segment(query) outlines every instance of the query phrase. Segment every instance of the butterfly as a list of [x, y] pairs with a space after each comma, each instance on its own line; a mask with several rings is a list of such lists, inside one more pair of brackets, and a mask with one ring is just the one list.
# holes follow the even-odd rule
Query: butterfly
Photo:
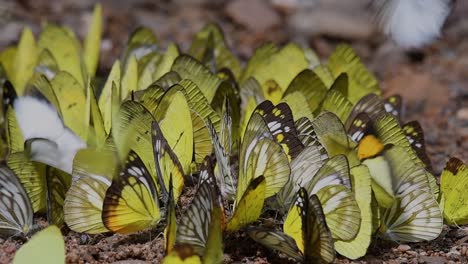
[[[22, 245], [16, 253], [12, 263], [16, 264], [39, 263], [61, 264], [65, 263], [66, 258], [65, 253], [65, 243], [60, 230], [56, 225], [51, 225], [35, 234], [26, 244]], [[45, 248], [44, 245], [48, 245]]]
[[440, 181], [441, 195], [441, 205], [443, 202], [444, 218], [447, 223], [451, 225], [462, 225], [468, 223], [468, 212], [466, 209], [466, 201], [465, 188], [468, 178], [468, 169], [465, 163], [463, 163], [459, 158], [451, 158], [447, 163], [441, 175]]
[[93, 234], [106, 232], [110, 231], [104, 225], [102, 221], [102, 213], [103, 205], [107, 189], [111, 186], [113, 177], [121, 170], [121, 165], [116, 150], [112, 149], [111, 143], [107, 143], [105, 148], [101, 149], [93, 148], [88, 148], [78, 151], [74, 160], [72, 176], [73, 180], [64, 202], [64, 219], [70, 229], [76, 232]]
[[106, 228], [113, 232], [124, 233], [131, 233], [148, 228], [155, 227], [159, 222], [161, 218], [161, 214], [159, 202], [159, 198], [156, 185], [140, 157], [135, 152], [130, 151], [127, 159], [119, 176], [115, 179], [107, 190], [104, 200], [102, 214], [102, 220]]
[[[210, 133], [210, 134], [217, 163], [217, 170], [215, 174], [220, 186], [222, 195], [226, 200], [233, 200], [236, 192], [237, 177], [231, 166], [232, 140], [231, 132], [232, 122], [229, 114], [227, 110], [223, 116], [221, 133], [220, 133], [219, 137], [213, 124], [209, 118], [207, 125]], [[228, 105], [227, 109], [229, 109]]]
[[354, 152], [355, 144], [352, 140], [349, 139], [343, 124], [340, 120], [338, 116], [330, 112], [323, 112], [316, 117], [310, 124], [308, 130], [304, 135], [310, 135], [307, 137], [316, 138], [326, 150], [328, 154], [328, 156], [332, 157], [339, 154], [346, 155], [350, 164], [355, 165], [357, 163]]
[[254, 112], [249, 119], [240, 148], [239, 161], [239, 167], [236, 197], [232, 216], [227, 225], [227, 231], [235, 231], [257, 219], [261, 214], [264, 200], [276, 194], [288, 180], [290, 172], [289, 161], [287, 154], [283, 151], [283, 147], [275, 141], [266, 121], [260, 113]]
[[66, 193], [70, 185], [71, 177], [66, 173], [50, 166], [29, 160], [24, 152], [17, 152], [9, 155], [7, 161], [7, 165], [19, 180], [27, 194], [34, 212], [45, 212], [47, 221], [60, 227], [64, 221], [63, 206]]
[[359, 230], [360, 214], [360, 210], [355, 200], [351, 187], [349, 165], [345, 156], [341, 155], [334, 156], [334, 157], [313, 163], [315, 158], [312, 152], [305, 151], [291, 163], [291, 181], [286, 186], [290, 185], [289, 189], [284, 188], [285, 192], [279, 192], [277, 198], [283, 210], [289, 208], [293, 199], [293, 194], [300, 188], [292, 186], [303, 186], [310, 195], [316, 194], [320, 201], [330, 230], [334, 239], [345, 240], [350, 240], [354, 238]]
[[431, 162], [427, 154], [425, 142], [423, 129], [418, 121], [411, 121], [403, 124], [402, 129], [416, 154], [419, 158], [426, 166], [426, 167], [431, 172]]
[[254, 113], [258, 113], [263, 117], [274, 140], [278, 142], [282, 147], [287, 154], [290, 160], [295, 158], [302, 150], [303, 146], [301, 142], [297, 137], [297, 132], [295, 126], [294, 121], [290, 107], [285, 103], [280, 103], [275, 106], [271, 102], [267, 100], [258, 105], [254, 112]]
[[[402, 147], [394, 145], [395, 146], [388, 146], [383, 152], [381, 158], [363, 162], [369, 169], [371, 173], [373, 181], [373, 189], [379, 203], [380, 213], [380, 233], [386, 238], [399, 242], [416, 242], [435, 239], [440, 234], [443, 224], [442, 212], [432, 192], [431, 187], [427, 179], [427, 172], [423, 167], [419, 166], [412, 161], [409, 154]], [[387, 190], [388, 199], [382, 199], [381, 189]], [[385, 179], [386, 182], [379, 181], [375, 176], [375, 171], [379, 171], [380, 179]], [[381, 188], [375, 187], [376, 182]]]
[[32, 160], [41, 162], [60, 169], [70, 174], [72, 169], [73, 157], [78, 150], [87, 146], [77, 135], [64, 125], [55, 108], [45, 101], [28, 96], [18, 98], [13, 102], [16, 121], [10, 117], [8, 126], [9, 136], [9, 143], [13, 151], [24, 151], [23, 147], [15, 147], [15, 145], [24, 145], [24, 139], [27, 143], [29, 156]]
[[297, 199], [287, 215], [283, 225], [283, 232], [263, 227], [249, 227], [247, 231], [250, 237], [257, 242], [262, 244], [267, 247], [279, 251], [296, 260], [305, 263], [333, 263], [335, 255], [333, 239], [327, 226], [324, 214], [319, 200], [316, 195], [310, 196], [304, 188], [298, 190]]
[[191, 45], [188, 53], [208, 66], [211, 65], [215, 70], [211, 72], [217, 72], [221, 69], [228, 68], [232, 70], [234, 76], [239, 77], [241, 70], [241, 65], [239, 61], [229, 49], [224, 36], [222, 30], [218, 25], [210, 23], [203, 27], [196, 35]]
[[[427, 164], [422, 161], [416, 153], [402, 128], [399, 124], [395, 117], [389, 114], [383, 114], [376, 119], [371, 121], [372, 125], [369, 133], [360, 140], [357, 147], [358, 157], [361, 160], [369, 158], [379, 158], [379, 153], [383, 150], [385, 146], [390, 144], [401, 147], [415, 164], [415, 165], [427, 168]], [[438, 197], [439, 189], [437, 186], [435, 177], [430, 172], [426, 172], [427, 180], [435, 197]], [[386, 178], [373, 175], [373, 179], [381, 178], [380, 179]], [[377, 173], [371, 171], [372, 174]]]
[[410, 1], [400, 1], [393, 0], [389, 1], [377, 1], [373, 4], [377, 7], [377, 15], [378, 23], [382, 31], [391, 38], [399, 45], [405, 48], [414, 48], [423, 46], [428, 44], [439, 36], [443, 25], [453, 6], [453, 1], [441, 0], [433, 1], [422, 4]]
[[[222, 240], [222, 228], [224, 216], [220, 193], [217, 187], [213, 172], [211, 157], [207, 156], [204, 161], [200, 169], [200, 183], [192, 201], [189, 206], [183, 214], [177, 226], [175, 224], [175, 213], [173, 212], [174, 217], [170, 218], [171, 220], [168, 226], [172, 225], [174, 226], [170, 233], [166, 233], [166, 241], [173, 244], [172, 250], [167, 253], [164, 263], [174, 263], [170, 261], [176, 261], [181, 259], [188, 259], [192, 258], [200, 263], [223, 263]], [[175, 207], [171, 207], [173, 211]]]
[[308, 68], [310, 62], [306, 56], [303, 48], [295, 44], [289, 44], [280, 48], [271, 43], [266, 43], [255, 50], [254, 54], [247, 63], [245, 68], [239, 79], [239, 83], [242, 85], [250, 78], [255, 79], [258, 83], [261, 89], [261, 96], [268, 100], [269, 100], [276, 104], [280, 101], [284, 92], [293, 79], [302, 71]]
[[[151, 176], [141, 158], [131, 149], [125, 163], [118, 177], [114, 178], [110, 187], [107, 189], [103, 204], [102, 219], [105, 227], [114, 232], [125, 233], [129, 233], [153, 227], [157, 225], [164, 214], [169, 201], [169, 192], [172, 191], [175, 202], [181, 194], [184, 182], [184, 173], [180, 163], [177, 157], [170, 147], [161, 130], [157, 122], [152, 122], [151, 127], [151, 134], [157, 178], [155, 179]], [[169, 188], [169, 182], [172, 178], [173, 187]], [[130, 219], [127, 215], [133, 215]]]
[[[302, 117], [313, 118], [312, 114], [320, 105], [320, 103], [326, 95], [328, 89], [316, 72], [309, 69], [305, 69], [296, 76], [291, 82], [283, 95], [282, 101], [287, 103], [290, 106], [296, 120]], [[314, 89], [309, 89], [310, 87], [314, 87]]]
[[0, 235], [5, 236], [27, 235], [33, 228], [33, 209], [28, 196], [25, 190], [16, 175], [6, 166], [0, 166]]
[[336, 49], [329, 58], [326, 65], [335, 80], [341, 73], [346, 73], [348, 80], [348, 85], [342, 87], [347, 90], [341, 90], [341, 92], [350, 103], [354, 104], [360, 99], [365, 96], [372, 93], [380, 95], [381, 93], [377, 80], [361, 61], [360, 59], [350, 46], [342, 44], [336, 47]]
[[372, 196], [371, 181], [371, 176], [368, 168], [364, 165], [359, 165], [350, 169], [351, 183], [354, 196], [360, 211], [360, 222], [359, 231], [353, 239], [349, 240], [335, 240], [335, 248], [338, 253], [350, 259], [357, 259], [364, 256], [367, 252], [367, 250], [371, 242], [373, 231], [373, 213], [371, 209]]
[[340, 120], [344, 122], [345, 119], [349, 114], [352, 110], [352, 103], [347, 97], [348, 93], [349, 79], [347, 73], [340, 73], [336, 78], [332, 84], [330, 88], [323, 99], [320, 103], [318, 108], [314, 111], [314, 115], [317, 116], [321, 113], [325, 111], [329, 111], [333, 113], [338, 116]]

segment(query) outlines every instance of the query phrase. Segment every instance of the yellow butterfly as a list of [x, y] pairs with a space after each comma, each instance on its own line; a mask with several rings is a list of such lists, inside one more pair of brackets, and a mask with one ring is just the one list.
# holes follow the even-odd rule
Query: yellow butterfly
[[17, 251], [13, 260], [14, 264], [42, 263], [59, 264], [64, 264], [66, 259], [65, 256], [65, 244], [60, 230], [57, 226], [51, 225], [36, 234], [25, 244]]
[[104, 225], [102, 221], [102, 213], [103, 205], [107, 189], [111, 186], [113, 177], [121, 170], [121, 165], [116, 150], [113, 150], [109, 142], [104, 149], [89, 148], [81, 150], [75, 156], [73, 167], [73, 181], [71, 186], [67, 193], [64, 204], [64, 217], [68, 227], [73, 231], [77, 232], [93, 234], [106, 232], [110, 231]]
[[149, 228], [154, 227], [159, 223], [161, 216], [159, 201], [156, 184], [138, 155], [134, 152], [130, 151], [126, 162], [119, 176], [112, 182], [111, 186], [107, 189], [102, 212], [102, 220], [106, 228], [114, 232], [123, 233], [130, 233]]
[[310, 197], [305, 189], [301, 188], [298, 192], [296, 200], [294, 204], [289, 211], [283, 225], [283, 232], [262, 227], [250, 227], [247, 231], [251, 238], [269, 248], [277, 250], [295, 259], [304, 263], [332, 263], [335, 258], [335, 254], [332, 236], [327, 226], [324, 214], [319, 199], [314, 194]]
[[217, 188], [214, 176], [211, 162], [211, 158], [207, 155], [200, 169], [200, 183], [196, 193], [191, 203], [188, 208], [183, 214], [178, 224], [175, 223], [175, 207], [170, 207], [173, 213], [169, 213], [174, 217], [170, 217], [166, 234], [166, 249], [172, 249], [166, 252], [167, 255], [162, 263], [177, 263], [184, 260], [183, 264], [189, 262], [200, 263], [223, 263], [222, 238], [222, 228], [224, 216], [220, 194]]
[[447, 223], [451, 225], [462, 225], [468, 223], [468, 213], [465, 187], [468, 180], [468, 168], [462, 161], [456, 158], [451, 158], [447, 163], [441, 175], [440, 182], [441, 200], [442, 198], [444, 218]]

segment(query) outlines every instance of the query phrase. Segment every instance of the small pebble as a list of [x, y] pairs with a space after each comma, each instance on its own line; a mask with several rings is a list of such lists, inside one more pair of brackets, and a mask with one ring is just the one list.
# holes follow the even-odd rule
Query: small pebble
[[397, 250], [401, 252], [404, 252], [410, 250], [411, 248], [410, 246], [405, 244], [402, 244], [398, 246]]
[[456, 115], [457, 119], [464, 121], [468, 121], [468, 108], [463, 108], [459, 110], [458, 110]]

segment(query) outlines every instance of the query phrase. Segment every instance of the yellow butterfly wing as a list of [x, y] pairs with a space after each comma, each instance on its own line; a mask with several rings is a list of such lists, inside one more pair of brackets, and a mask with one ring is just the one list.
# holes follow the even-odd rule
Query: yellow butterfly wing
[[120, 88], [120, 100], [124, 100], [132, 94], [132, 92], [136, 91], [138, 87], [138, 64], [137, 60], [135, 56], [131, 56], [129, 59], [127, 64], [125, 64], [124, 69], [122, 73]]
[[190, 56], [186, 55], [181, 55], [176, 58], [172, 66], [171, 70], [178, 73], [182, 79], [188, 79], [192, 81], [199, 87], [201, 91], [209, 102], [211, 103], [216, 91], [222, 80], [215, 75], [211, 73], [209, 69], [198, 61]]
[[[296, 114], [296, 112], [306, 105], [300, 104], [302, 100], [298, 97], [302, 96], [306, 101], [309, 106], [304, 108], [312, 112], [307, 114], [303, 116], [312, 117], [308, 116], [319, 107], [320, 103], [326, 95], [328, 89], [318, 75], [313, 71], [309, 69], [306, 69], [301, 72], [292, 80], [287, 89], [284, 93], [283, 98], [289, 104], [293, 111], [296, 120], [300, 118], [300, 115]], [[289, 99], [288, 97], [293, 97]]]
[[6, 114], [6, 137], [9, 150], [10, 153], [21, 152], [24, 150], [24, 138], [23, 136], [16, 117], [16, 113], [15, 112], [11, 106], [8, 106]]
[[341, 154], [347, 155], [352, 148], [348, 139], [346, 132], [342, 123], [339, 118], [334, 114], [330, 112], [324, 112], [316, 117], [312, 122], [313, 128], [320, 142], [326, 149], [329, 156], [332, 157], [336, 155]]
[[156, 70], [152, 74], [154, 79], [157, 80], [167, 73], [170, 72], [172, 66], [175, 60], [179, 55], [179, 51], [176, 45], [172, 43], [170, 44], [169, 44], [165, 52], [158, 63], [158, 66]]
[[441, 175], [440, 184], [441, 192], [444, 198], [444, 218], [447, 223], [451, 225], [462, 225], [468, 223], [468, 212], [466, 209], [467, 199], [465, 186], [468, 184], [468, 169], [462, 161], [456, 158], [451, 158], [447, 163]]
[[[183, 92], [183, 88], [180, 86], [173, 86], [162, 98], [159, 105], [155, 111], [154, 116], [160, 127], [164, 136], [172, 149], [178, 158], [180, 162], [184, 172], [189, 172], [193, 157], [194, 138], [191, 114], [188, 102]], [[177, 123], [173, 121], [177, 119]]]
[[337, 252], [346, 257], [352, 259], [357, 259], [364, 256], [366, 253], [371, 241], [371, 237], [373, 232], [371, 204], [372, 199], [371, 178], [369, 171], [365, 166], [361, 165], [351, 169], [351, 175], [353, 191], [355, 198], [360, 210], [361, 219], [360, 224], [359, 231], [353, 239], [345, 241], [346, 240], [335, 240], [335, 248]]
[[193, 127], [193, 136], [194, 144], [195, 162], [198, 164], [202, 163], [205, 156], [211, 154], [212, 149], [211, 138], [206, 124], [207, 124], [208, 117], [217, 131], [220, 129], [220, 117], [218, 113], [216, 113], [195, 83], [186, 79], [180, 82], [180, 84], [184, 89], [189, 106], [191, 110], [191, 114]]
[[[271, 49], [266, 46], [266, 48], [260, 47], [255, 53], [261, 53], [265, 52], [265, 55], [258, 55], [256, 60], [255, 54], [248, 63], [243, 75], [242, 74], [241, 83], [249, 77], [251, 76], [255, 78], [262, 87], [265, 97], [265, 99], [270, 100], [274, 103], [278, 103], [281, 98], [283, 93], [287, 88], [291, 82], [300, 72], [308, 67], [308, 62], [303, 50], [298, 46], [294, 44], [289, 44], [279, 50], [276, 48]], [[270, 56], [265, 56], [267, 54]]]
[[98, 105], [98, 102], [95, 96], [95, 88], [91, 84], [90, 78], [88, 80], [86, 94], [87, 111], [90, 115], [87, 117], [89, 125], [88, 140], [88, 145], [93, 146], [102, 147], [105, 143], [107, 135], [105, 131], [104, 122], [103, 117]]
[[65, 243], [62, 234], [60, 230], [57, 226], [51, 225], [36, 234], [25, 244], [16, 252], [13, 262], [15, 264], [41, 263], [58, 264], [64, 264], [66, 259], [65, 252]]
[[327, 65], [335, 77], [339, 76], [342, 73], [347, 73], [349, 77], [349, 91], [347, 97], [352, 103], [356, 103], [362, 97], [370, 93], [374, 93], [380, 95], [381, 91], [378, 85], [377, 79], [367, 69], [365, 65], [361, 62], [359, 57], [355, 53], [349, 45], [339, 45], [330, 57], [329, 57]]
[[23, 95], [27, 84], [29, 80], [33, 75], [35, 65], [38, 58], [38, 48], [36, 45], [32, 31], [28, 28], [24, 28], [21, 35], [17, 48], [13, 65], [14, 72], [14, 76], [9, 76], [15, 88], [18, 95]]
[[154, 120], [153, 115], [140, 103], [133, 101], [124, 101], [112, 121], [112, 135], [121, 161], [124, 162], [130, 149], [137, 153], [154, 179], [156, 180], [156, 170], [152, 145], [151, 132], [151, 124]]
[[[112, 87], [114, 83], [117, 87], [116, 86], [116, 91], [120, 91], [120, 61], [116, 60], [113, 65], [108, 76], [100, 95], [98, 101], [98, 105], [102, 115], [105, 130], [106, 134], [110, 134], [112, 123], [112, 100], [113, 96], [112, 94], [113, 90]], [[120, 95], [116, 96], [118, 97], [120, 103]]]
[[284, 233], [293, 238], [303, 256], [303, 263], [315, 263], [322, 262], [329, 263], [333, 262], [335, 255], [332, 236], [327, 226], [324, 214], [323, 214], [320, 202], [316, 196], [312, 195], [310, 198], [306, 190], [301, 188], [298, 193], [295, 204], [291, 208], [287, 215], [283, 225]]
[[11, 46], [6, 48], [0, 52], [0, 62], [2, 66], [2, 68], [5, 74], [8, 79], [12, 79], [15, 78], [15, 72], [14, 67], [16, 54], [18, 49], [16, 46]]
[[48, 49], [57, 62], [58, 68], [62, 71], [68, 72], [76, 81], [80, 87], [85, 87], [85, 79], [82, 72], [81, 53], [81, 48], [77, 39], [73, 32], [67, 28], [54, 25], [48, 24], [39, 37], [37, 45], [40, 51]]
[[76, 232], [95, 234], [109, 231], [104, 225], [102, 221], [102, 212], [106, 191], [112, 183], [112, 178], [118, 171], [120, 163], [116, 152], [106, 149], [101, 149], [87, 148], [78, 151], [75, 156], [72, 175], [73, 179], [72, 185], [67, 193], [64, 204], [64, 219], [70, 229]]
[[180, 256], [179, 256], [177, 252], [173, 252], [164, 258], [162, 263], [165, 264], [202, 264], [201, 258], [197, 255], [192, 255], [188, 257], [184, 258]]
[[227, 224], [226, 229], [228, 231], [236, 231], [245, 226], [257, 220], [260, 215], [262, 211], [265, 197], [266, 187], [266, 180], [264, 176], [259, 176], [252, 180], [243, 194], [236, 204], [233, 215]]
[[22, 152], [18, 152], [10, 154], [7, 160], [7, 164], [10, 169], [16, 174], [23, 186], [27, 193], [32, 205], [34, 212], [42, 211], [44, 212], [46, 208], [46, 192], [47, 192], [45, 176], [46, 172], [45, 169], [45, 165], [28, 160], [26, 154]]
[[59, 71], [51, 82], [51, 84], [58, 100], [63, 119], [65, 125], [78, 135], [82, 140], [86, 142], [88, 136], [89, 116], [87, 116], [85, 86], [83, 85], [69, 73], [64, 71]]
[[92, 20], [85, 40], [84, 47], [83, 55], [88, 75], [92, 77], [95, 75], [97, 69], [99, 57], [99, 53], [101, 41], [102, 27], [102, 9], [101, 4], [97, 3], [94, 8]]
[[[158, 182], [161, 192], [162, 200], [167, 201], [169, 193], [173, 192], [174, 201], [177, 201], [183, 189], [185, 175], [181, 164], [177, 156], [171, 148], [157, 122], [152, 122], [152, 142], [155, 162], [156, 164], [156, 171]], [[168, 185], [172, 180], [172, 188]]]
[[320, 108], [315, 112], [320, 112], [327, 111], [331, 112], [337, 115], [342, 122], [344, 123], [346, 119], [352, 111], [352, 104], [346, 97], [345, 93], [348, 86], [348, 79], [346, 74], [340, 74], [334, 82], [324, 98], [320, 104]]
[[152, 178], [149, 174], [141, 159], [137, 156], [135, 152], [131, 151], [128, 156], [126, 164], [120, 174], [112, 183], [108, 189], [105, 196], [102, 214], [102, 219], [104, 224], [109, 230], [119, 233], [130, 233], [154, 227], [158, 224], [161, 217], [156, 186]]

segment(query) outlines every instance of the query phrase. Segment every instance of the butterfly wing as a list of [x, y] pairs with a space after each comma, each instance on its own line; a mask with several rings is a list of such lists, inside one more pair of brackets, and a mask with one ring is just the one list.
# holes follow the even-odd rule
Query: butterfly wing
[[33, 223], [33, 209], [27, 194], [17, 177], [8, 167], [2, 166], [0, 168], [0, 235], [9, 236], [21, 234], [26, 234], [31, 230]]
[[293, 238], [303, 257], [304, 263], [329, 263], [333, 262], [335, 256], [332, 236], [327, 226], [320, 202], [314, 194], [309, 198], [307, 191], [302, 187], [298, 192], [295, 203], [291, 208], [286, 217], [283, 227], [284, 233]]
[[440, 186], [445, 202], [444, 207], [444, 218], [446, 222], [452, 225], [460, 225], [468, 223], [468, 213], [466, 209], [467, 199], [465, 186], [468, 184], [468, 169], [462, 161], [456, 158], [451, 158], [447, 163], [441, 175]]
[[106, 191], [112, 183], [113, 176], [118, 173], [120, 163], [116, 150], [109, 148], [100, 149], [90, 148], [86, 148], [78, 152], [74, 160], [72, 179], [72, 184], [66, 196], [64, 206], [64, 218], [69, 228], [76, 232], [95, 234], [109, 231], [104, 225], [102, 221], [102, 212]]
[[102, 214], [102, 219], [105, 226], [111, 231], [121, 233], [129, 233], [153, 227], [160, 221], [160, 211], [158, 198], [155, 184], [148, 172], [142, 161], [135, 152], [131, 151], [128, 156], [127, 161], [118, 178], [116, 178], [106, 192]]
[[176, 244], [192, 245], [195, 253], [202, 257], [205, 249], [209, 234], [210, 225], [212, 221], [212, 212], [218, 198], [212, 185], [214, 177], [211, 163], [209, 159], [205, 159], [204, 163], [200, 169], [200, 174], [202, 178], [202, 181], [188, 209], [184, 213], [181, 218], [178, 226]]
[[265, 101], [260, 104], [256, 107], [255, 113], [259, 113], [263, 117], [274, 140], [280, 144], [290, 160], [294, 159], [302, 151], [304, 147], [301, 142], [298, 138], [292, 113], [290, 108], [287, 103], [281, 103], [275, 106], [269, 101]]
[[[65, 253], [65, 243], [61, 232], [59, 228], [55, 225], [51, 225], [36, 234], [25, 244], [16, 252], [13, 262], [15, 264], [40, 263], [61, 264], [65, 263], [66, 258]], [[45, 248], [44, 245], [48, 245]]]
[[227, 224], [226, 231], [236, 231], [245, 226], [257, 220], [261, 213], [263, 208], [265, 198], [266, 186], [266, 178], [262, 176], [254, 178], [243, 193], [243, 194], [236, 204], [233, 215]]
[[303, 257], [302, 253], [299, 249], [294, 239], [283, 232], [262, 227], [248, 227], [247, 232], [252, 239], [270, 249], [277, 250], [298, 261], [302, 261]]
[[184, 171], [180, 162], [178, 158], [170, 146], [163, 134], [157, 122], [152, 122], [152, 137], [154, 156], [156, 167], [156, 172], [160, 189], [161, 189], [161, 195], [163, 201], [167, 201], [169, 192], [169, 181], [172, 177], [174, 201], [178, 201], [178, 199], [182, 191], [184, 183]]
[[358, 233], [357, 234], [354, 239], [348, 240], [335, 240], [335, 247], [338, 253], [351, 259], [357, 259], [365, 255], [371, 242], [372, 230], [372, 218], [371, 203], [372, 199], [371, 178], [370, 173], [367, 167], [362, 165], [351, 168], [351, 177], [352, 187], [355, 198], [360, 210], [361, 219]]
[[402, 129], [413, 149], [421, 161], [425, 164], [427, 169], [431, 172], [431, 161], [428, 156], [426, 152], [426, 146], [425, 142], [423, 129], [418, 121], [413, 121], [403, 124]]
[[[184, 172], [189, 172], [194, 155], [194, 130], [188, 98], [184, 94], [184, 88], [180, 85], [175, 85], [168, 90], [161, 99], [161, 100], [157, 108], [153, 114], [168, 144], [178, 158]], [[209, 140], [207, 131], [205, 129], [205, 140]], [[201, 129], [200, 124], [197, 124], [196, 130]], [[179, 194], [174, 193], [176, 201]], [[177, 187], [176, 179], [174, 177], [174, 183]], [[198, 116], [196, 121], [200, 121]], [[173, 121], [177, 119], [177, 123]]]
[[439, 236], [443, 227], [443, 217], [439, 206], [432, 193], [424, 190], [417, 189], [410, 192], [397, 196], [395, 201], [392, 207], [387, 209], [381, 208], [380, 214], [381, 224], [380, 231], [384, 237], [397, 242], [417, 242], [433, 240]]
[[325, 150], [318, 141], [315, 141], [314, 145], [309, 145], [290, 163], [291, 171], [290, 179], [278, 193], [276, 197], [279, 205], [285, 211], [289, 209], [295, 198], [296, 194], [301, 186], [304, 186], [311, 181], [316, 173], [328, 159], [328, 157]]

